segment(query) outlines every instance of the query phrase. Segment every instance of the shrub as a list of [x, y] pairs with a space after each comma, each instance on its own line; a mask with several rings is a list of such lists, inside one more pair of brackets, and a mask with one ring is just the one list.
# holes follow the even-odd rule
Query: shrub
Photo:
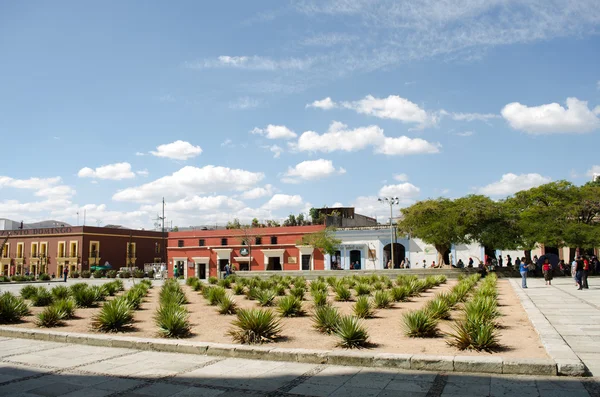
[[228, 278], [222, 279], [218, 281], [218, 285], [221, 287], [229, 289], [231, 288], [231, 285], [232, 283], [229, 277]]
[[19, 322], [21, 318], [30, 314], [30, 310], [24, 300], [20, 297], [14, 295], [9, 292], [5, 292], [0, 295], [0, 323], [5, 324], [10, 323], [14, 323]]
[[80, 277], [80, 273], [76, 271], [75, 271], [71, 273], [70, 277], [76, 279]]
[[255, 299], [258, 301], [259, 305], [264, 307], [267, 306], [271, 306], [273, 305], [276, 294], [273, 290], [259, 290], [256, 294]]
[[290, 295], [295, 297], [301, 300], [304, 300], [304, 296], [306, 291], [304, 288], [300, 287], [295, 287], [291, 289], [290, 290]]
[[185, 282], [187, 286], [192, 286], [197, 282], [199, 282], [199, 279], [196, 277], [188, 277]]
[[20, 294], [23, 299], [30, 299], [37, 293], [37, 289], [35, 286], [31, 285], [26, 285], [21, 289]]
[[[155, 274], [154, 270], [149, 270], [147, 273], [148, 278], [153, 279], [155, 275]], [[107, 275], [108, 277], [108, 274]]]
[[384, 289], [384, 285], [383, 283], [378, 281], [378, 282], [373, 283], [372, 286], [373, 291], [380, 291]]
[[78, 283], [71, 285], [69, 288], [72, 294], [79, 290], [86, 289], [88, 288], [88, 284], [84, 283]]
[[438, 320], [431, 317], [424, 310], [416, 310], [403, 314], [403, 322], [406, 335], [412, 337], [433, 337], [437, 335], [438, 331], [437, 324], [438, 324]]
[[339, 320], [340, 316], [338, 309], [329, 305], [325, 305], [327, 306], [316, 307], [313, 316], [312, 315], [313, 327], [320, 332], [330, 334], [334, 332]]
[[93, 285], [95, 286], [90, 286], [88, 289], [92, 292], [94, 296], [94, 300], [97, 302], [102, 301], [104, 301], [106, 296], [108, 296], [108, 294], [104, 288], [100, 285]]
[[385, 309], [389, 308], [392, 304], [392, 299], [389, 292], [388, 292], [384, 290], [378, 290], [377, 292], [376, 290], [374, 297], [374, 301], [375, 307], [379, 308], [380, 309]]
[[471, 288], [472, 287], [468, 284], [464, 283], [459, 283], [453, 287], [452, 292], [455, 296], [457, 302], [461, 302], [465, 300]]
[[361, 318], [369, 318], [373, 317], [374, 313], [373, 307], [368, 297], [364, 295], [358, 297], [356, 302], [353, 307], [353, 311], [356, 317]]
[[106, 277], [109, 278], [116, 278], [117, 274], [117, 271], [115, 270], [108, 270], [106, 273]]
[[238, 308], [236, 303], [234, 299], [229, 295], [225, 294], [219, 301], [218, 306], [218, 311], [220, 314], [229, 315], [234, 314], [236, 313]]
[[288, 296], [279, 299], [277, 309], [281, 316], [286, 317], [296, 317], [304, 315], [304, 311], [302, 307], [302, 300], [292, 295]]
[[391, 298], [396, 302], [400, 302], [408, 300], [409, 294], [409, 289], [405, 286], [398, 286], [394, 287], [390, 290]]
[[324, 282], [318, 281], [316, 282], [312, 282], [310, 285], [310, 289], [311, 293], [312, 293], [316, 291], [327, 291], [328, 288], [326, 283]]
[[91, 272], [87, 270], [85, 270], [81, 272], [81, 277], [84, 278], [88, 279], [91, 278]]
[[134, 278], [144, 278], [145, 275], [143, 270], [139, 269], [134, 269], [132, 273]]
[[442, 292], [437, 295], [437, 298], [442, 300], [446, 302], [450, 308], [451, 309], [457, 304], [458, 300], [457, 295], [451, 292]]
[[447, 277], [444, 275], [438, 275], [433, 277], [435, 277], [435, 279], [436, 285], [440, 285], [446, 282], [447, 281]]
[[460, 320], [453, 327], [454, 332], [447, 335], [453, 339], [447, 343], [462, 350], [468, 349], [488, 351], [492, 351], [499, 347], [498, 336], [493, 324], [491, 323], [484, 323], [477, 321], [471, 321], [467, 319]]
[[212, 287], [208, 290], [207, 294], [207, 298], [209, 305], [214, 306], [218, 305], [227, 295], [225, 289], [217, 286], [218, 287]]
[[10, 278], [6, 276], [0, 276], [0, 282], [10, 282]]
[[185, 307], [172, 303], [161, 304], [155, 315], [155, 322], [159, 329], [159, 334], [164, 337], [173, 338], [180, 338], [188, 336], [190, 333], [191, 327], [189, 321], [189, 314]]
[[338, 301], [342, 301], [346, 302], [351, 300], [352, 296], [351, 292], [348, 288], [343, 285], [339, 284], [335, 289], [335, 300]]
[[486, 297], [478, 297], [464, 304], [463, 310], [467, 319], [477, 322], [495, 324], [495, 319], [501, 315], [497, 308], [497, 303], [494, 298]]
[[200, 281], [198, 280], [194, 283], [193, 283], [191, 287], [193, 290], [194, 291], [198, 292], [203, 290], [204, 286], [204, 284]]
[[43, 311], [36, 316], [36, 324], [40, 327], [55, 327], [63, 324], [63, 320], [66, 314], [57, 306], [51, 305], [52, 306], [45, 307]]
[[209, 285], [210, 284], [217, 284], [218, 281], [219, 280], [215, 277], [212, 276], [208, 278]]
[[30, 298], [33, 306], [47, 306], [51, 304], [53, 300], [53, 296], [51, 292], [44, 287], [36, 287], [36, 293]]
[[278, 296], [285, 296], [286, 294], [286, 286], [282, 284], [277, 284], [274, 288], [275, 291]]
[[138, 310], [140, 307], [146, 294], [144, 290], [140, 288], [132, 288], [123, 295], [123, 299], [128, 303], [132, 310]]
[[[119, 291], [124, 291], [124, 283], [123, 281], [119, 279], [115, 279], [115, 280], [111, 282], [117, 285]], [[151, 286], [151, 282], [149, 285]]]
[[260, 344], [274, 341], [280, 336], [281, 330], [281, 326], [278, 319], [276, 318], [271, 310], [263, 309], [240, 309], [237, 313], [237, 318], [231, 324], [235, 327], [227, 333], [232, 337], [234, 341], [244, 344]]
[[50, 281], [51, 279], [50, 275], [46, 274], [40, 274], [39, 276], [39, 280], [44, 281]]
[[55, 299], [67, 299], [70, 295], [70, 289], [65, 286], [62, 285], [52, 288], [51, 293]]
[[97, 314], [92, 318], [92, 327], [97, 330], [104, 332], [121, 332], [133, 326], [133, 313], [128, 301], [123, 298], [117, 298], [105, 303]]
[[312, 295], [314, 306], [318, 307], [319, 306], [323, 306], [328, 304], [327, 297], [327, 291], [317, 290], [312, 293]]
[[95, 270], [93, 273], [93, 277], [96, 278], [101, 278], [103, 277], [105, 272], [102, 270]]
[[118, 286], [112, 282], [108, 282], [110, 283], [103, 284], [102, 287], [104, 293], [108, 296], [114, 296], [118, 290]]
[[366, 329], [360, 321], [360, 320], [352, 316], [341, 316], [335, 329], [335, 334], [339, 340], [338, 342], [338, 346], [346, 348], [361, 348], [368, 344], [368, 334]]
[[70, 298], [65, 298], [67, 299], [59, 299], [55, 300], [53, 304], [50, 306], [54, 306], [64, 313], [64, 318], [67, 319], [71, 319], [75, 317], [75, 310], [76, 306], [74, 301]]
[[357, 296], [361, 296], [370, 295], [371, 289], [370, 291], [370, 287], [366, 284], [360, 283], [355, 285], [354, 289], [357, 295]]
[[[96, 291], [86, 287], [87, 288], [80, 288], [72, 289], [71, 292], [73, 298], [78, 307], [86, 308], [95, 306], [97, 301], [96, 298]], [[75, 284], [73, 287], [78, 284]]]
[[337, 285], [338, 281], [338, 278], [334, 276], [328, 276], [326, 280], [327, 284], [333, 288]]
[[306, 289], [306, 282], [305, 278], [301, 277], [295, 277], [292, 282], [295, 287], [297, 288], [301, 288]]
[[11, 281], [16, 282], [21, 282], [26, 281], [26, 280], [25, 276], [20, 275], [16, 275], [11, 277]]
[[[124, 279], [131, 278], [131, 272], [127, 271], [123, 271], [119, 273], [119, 278]], [[94, 276], [95, 277], [96, 277], [95, 273], [96, 273], [95, 271]]]
[[256, 298], [258, 294], [260, 291], [257, 287], [252, 287], [252, 286], [248, 288], [245, 293], [247, 299], [250, 300], [256, 300]]
[[161, 304], [172, 303], [178, 305], [183, 305], [189, 302], [188, 301], [178, 282], [172, 279], [165, 282], [159, 294], [159, 300]]
[[428, 301], [423, 310], [430, 316], [435, 319], [447, 319], [450, 317], [450, 313], [451, 307], [446, 300], [439, 297]]
[[240, 284], [235, 284], [232, 289], [234, 294], [237, 295], [243, 295], [245, 291], [245, 289], [244, 285]]

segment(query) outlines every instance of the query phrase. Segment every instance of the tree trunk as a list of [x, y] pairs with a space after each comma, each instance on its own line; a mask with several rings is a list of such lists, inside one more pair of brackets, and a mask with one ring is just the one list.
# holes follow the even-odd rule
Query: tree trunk
[[435, 245], [435, 247], [437, 251], [437, 264], [440, 265], [448, 265], [449, 259], [449, 254], [451, 247], [450, 245]]
[[524, 250], [524, 254], [527, 261], [531, 261], [531, 250]]

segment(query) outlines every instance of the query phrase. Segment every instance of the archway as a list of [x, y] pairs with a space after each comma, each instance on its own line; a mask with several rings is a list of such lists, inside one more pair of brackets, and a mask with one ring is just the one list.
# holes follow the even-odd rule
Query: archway
[[[398, 243], [394, 243], [394, 250], [393, 254], [394, 258], [394, 262], [392, 268], [400, 268], [400, 263], [405, 259], [406, 251], [405, 247], [401, 244]], [[384, 261], [383, 265], [384, 269], [387, 266], [388, 262], [392, 260], [391, 249], [391, 244], [389, 244], [384, 247]]]
[[350, 269], [352, 269], [357, 270], [362, 269], [362, 252], [359, 250], [351, 250], [350, 253]]

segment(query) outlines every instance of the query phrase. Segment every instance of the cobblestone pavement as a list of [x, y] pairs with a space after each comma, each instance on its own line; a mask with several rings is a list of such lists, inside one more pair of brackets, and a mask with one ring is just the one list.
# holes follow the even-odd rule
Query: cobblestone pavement
[[530, 377], [495, 375], [451, 374], [368, 368], [250, 360], [218, 357], [141, 351], [4, 338], [0, 340], [0, 396], [27, 397], [53, 396], [86, 397], [117, 396], [219, 396], [223, 397], [248, 396], [390, 396], [432, 397], [437, 396], [570, 396], [600, 396], [600, 386], [598, 379], [586, 378]]
[[[571, 277], [560, 277], [552, 279], [552, 286], [546, 286], [543, 278], [528, 278], [527, 282], [528, 288], [523, 290], [535, 305], [595, 377], [600, 377], [600, 278], [588, 278], [589, 289], [577, 290]], [[520, 288], [520, 282], [516, 288]]]

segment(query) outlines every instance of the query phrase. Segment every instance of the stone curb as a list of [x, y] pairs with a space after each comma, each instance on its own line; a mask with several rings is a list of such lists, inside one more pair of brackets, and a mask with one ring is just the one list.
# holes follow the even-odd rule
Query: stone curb
[[281, 348], [265, 346], [255, 346], [163, 339], [153, 339], [111, 335], [73, 333], [5, 327], [0, 327], [0, 337], [39, 340], [43, 341], [140, 350], [240, 358], [319, 364], [390, 368], [443, 372], [489, 373], [506, 374], [523, 374], [553, 376], [557, 375], [557, 363], [552, 360], [513, 359], [498, 357], [466, 356], [445, 356], [378, 353], [359, 351], [337, 350], [333, 351], [292, 348]]
[[541, 312], [526, 293], [519, 287], [519, 280], [511, 279], [510, 283], [512, 287], [519, 299], [530, 320], [539, 336], [541, 341], [547, 352], [556, 364], [557, 370], [557, 374], [563, 376], [585, 376], [587, 373], [587, 368], [577, 355]]

